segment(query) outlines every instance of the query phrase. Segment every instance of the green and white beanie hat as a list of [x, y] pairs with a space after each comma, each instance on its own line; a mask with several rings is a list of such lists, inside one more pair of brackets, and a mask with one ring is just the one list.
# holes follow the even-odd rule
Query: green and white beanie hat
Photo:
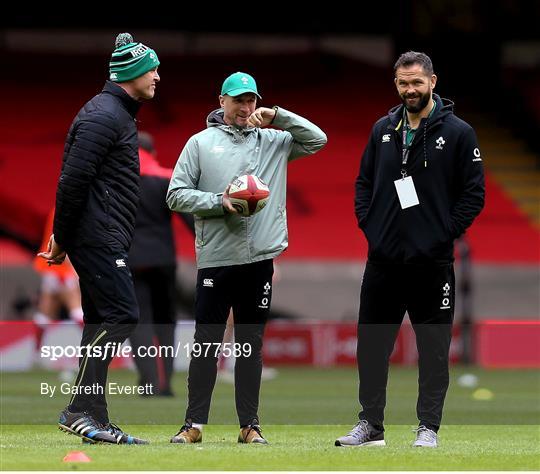
[[115, 50], [112, 55], [109, 65], [110, 80], [114, 82], [125, 82], [134, 79], [159, 66], [160, 62], [155, 51], [141, 43], [134, 42], [132, 35], [128, 33], [122, 33], [117, 36], [115, 43]]

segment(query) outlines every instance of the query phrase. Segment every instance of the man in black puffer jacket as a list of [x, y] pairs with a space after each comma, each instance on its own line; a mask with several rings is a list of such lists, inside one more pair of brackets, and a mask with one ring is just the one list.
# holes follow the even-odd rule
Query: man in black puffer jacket
[[143, 44], [134, 42], [131, 35], [125, 33], [118, 35], [110, 63], [110, 78], [102, 92], [86, 103], [76, 116], [69, 130], [65, 145], [62, 169], [57, 191], [53, 234], [50, 239], [48, 251], [40, 254], [50, 264], [61, 264], [67, 253], [79, 276], [85, 325], [81, 345], [84, 349], [69, 405], [60, 415], [59, 427], [93, 443], [100, 442], [120, 444], [146, 444], [143, 440], [127, 435], [109, 420], [105, 395], [108, 366], [115, 351], [134, 329], [138, 319], [138, 308], [127, 258], [134, 228], [139, 196], [139, 167], [136, 116], [142, 101], [153, 98], [156, 85], [160, 79], [157, 71], [159, 61], [155, 52]]

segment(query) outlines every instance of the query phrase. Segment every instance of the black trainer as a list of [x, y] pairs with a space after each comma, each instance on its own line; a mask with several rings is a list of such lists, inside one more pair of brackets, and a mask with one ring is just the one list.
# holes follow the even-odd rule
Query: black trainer
[[107, 443], [116, 444], [116, 438], [99, 423], [89, 414], [86, 412], [71, 413], [67, 408], [60, 413], [58, 425], [60, 430], [77, 436], [90, 443]]
[[149, 444], [149, 442], [135, 437], [127, 434], [119, 427], [115, 424], [111, 423], [108, 423], [102, 427], [109, 432], [115, 439], [116, 444], [141, 444], [139, 445]]

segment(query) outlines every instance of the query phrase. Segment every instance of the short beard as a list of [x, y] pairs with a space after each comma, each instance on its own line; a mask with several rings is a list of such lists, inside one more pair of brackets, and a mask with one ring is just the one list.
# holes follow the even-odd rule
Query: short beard
[[405, 107], [409, 113], [418, 113], [424, 109], [428, 104], [431, 97], [431, 90], [425, 94], [421, 95], [420, 100], [417, 106], [408, 106], [407, 103], [407, 97], [406, 95], [402, 96], [402, 102]]

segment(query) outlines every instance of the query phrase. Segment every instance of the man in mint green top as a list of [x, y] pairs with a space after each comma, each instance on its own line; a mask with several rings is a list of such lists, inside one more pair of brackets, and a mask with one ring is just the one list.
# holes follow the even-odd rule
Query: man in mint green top
[[[207, 344], [221, 344], [229, 311], [233, 309], [235, 325], [235, 343], [242, 351], [235, 364], [235, 388], [236, 406], [241, 429], [238, 442], [267, 444], [259, 427], [258, 408], [262, 361], [262, 338], [270, 307], [272, 288], [273, 260], [288, 247], [286, 213], [286, 180], [288, 163], [297, 158], [315, 153], [323, 147], [327, 140], [323, 131], [308, 120], [280, 107], [256, 107], [260, 97], [254, 77], [239, 71], [225, 79], [219, 98], [221, 108], [210, 113], [207, 119], [207, 128], [191, 137], [186, 144], [175, 167], [167, 195], [167, 203], [173, 211], [193, 213], [195, 218], [197, 266], [198, 270], [195, 317], [196, 329], [188, 379], [189, 398], [184, 425], [170, 441], [177, 443], [201, 442], [203, 425], [207, 423], [211, 397], [217, 373], [217, 355], [214, 348], [205, 352]], [[231, 181], [244, 174], [256, 175], [269, 185], [270, 193], [268, 203], [262, 211], [250, 217], [241, 217], [231, 204], [226, 191]]]

